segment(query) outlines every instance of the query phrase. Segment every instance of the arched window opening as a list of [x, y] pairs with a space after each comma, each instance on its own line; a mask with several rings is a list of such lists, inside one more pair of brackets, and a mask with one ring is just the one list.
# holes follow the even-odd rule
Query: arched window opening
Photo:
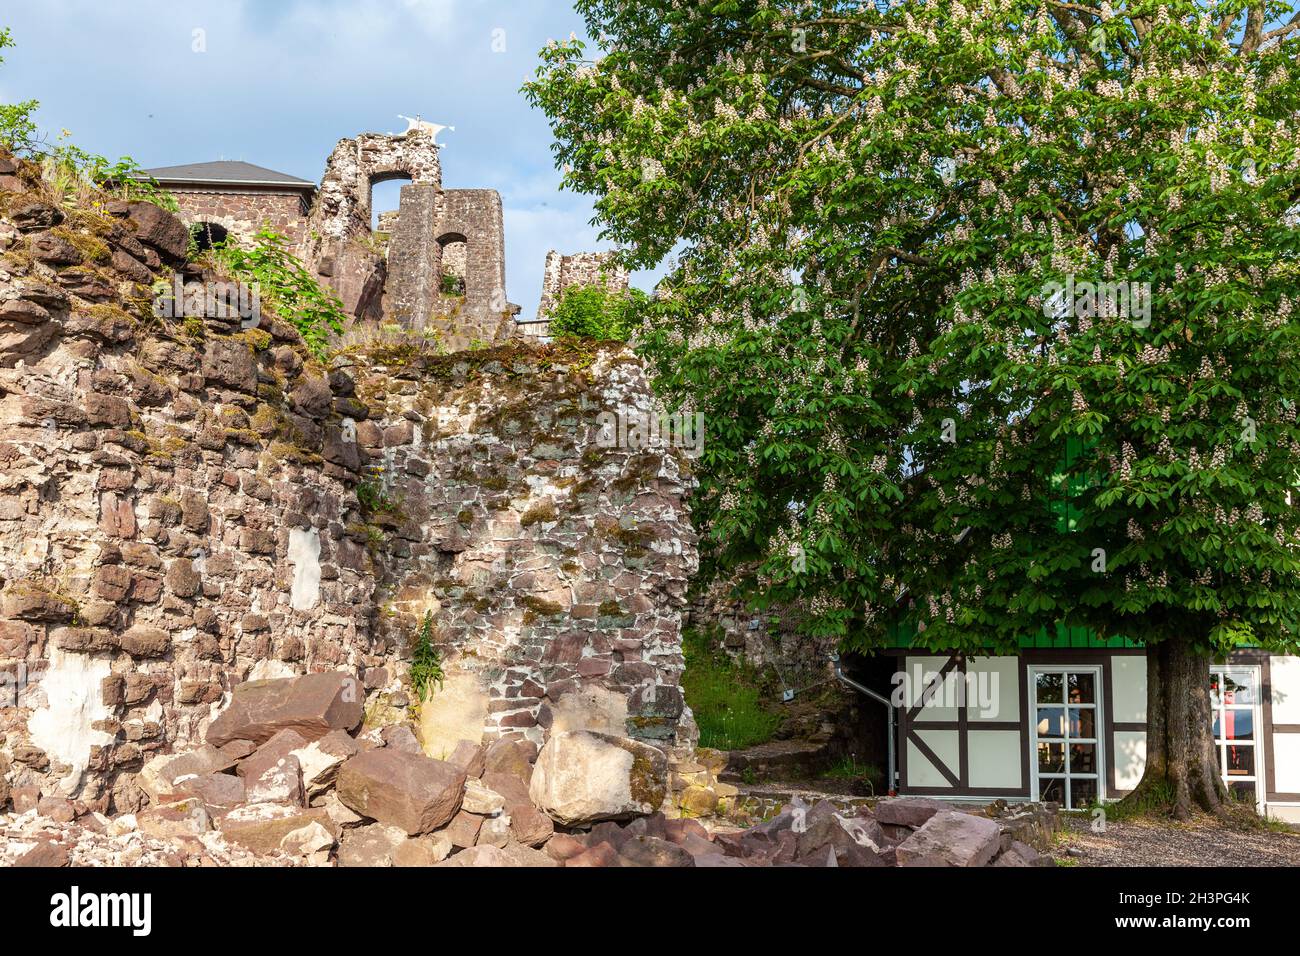
[[448, 233], [437, 239], [441, 250], [442, 272], [442, 282], [441, 291], [445, 294], [464, 296], [467, 271], [467, 241], [463, 235], [456, 233]]
[[208, 250], [221, 243], [225, 242], [228, 237], [228, 230], [220, 224], [202, 221], [192, 225], [190, 231], [196, 247], [199, 252]]

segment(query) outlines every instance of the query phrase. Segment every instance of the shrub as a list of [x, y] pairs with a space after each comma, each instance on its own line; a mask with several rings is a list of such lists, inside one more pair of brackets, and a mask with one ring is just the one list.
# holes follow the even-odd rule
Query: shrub
[[264, 227], [255, 237], [256, 243], [251, 249], [245, 249], [232, 239], [214, 246], [213, 253], [217, 261], [237, 280], [257, 284], [262, 301], [297, 329], [313, 354], [322, 357], [328, 349], [330, 333], [341, 333], [347, 318], [341, 301], [333, 291], [320, 285], [301, 261], [289, 251], [288, 237]]
[[440, 289], [443, 294], [455, 296], [463, 296], [465, 293], [465, 280], [449, 270], [445, 270], [441, 277]]
[[628, 339], [635, 325], [638, 306], [648, 298], [639, 290], [631, 289], [626, 292], [613, 292], [600, 285], [573, 287], [565, 291], [553, 312], [550, 323], [550, 334], [553, 338], [570, 337], [624, 341]]

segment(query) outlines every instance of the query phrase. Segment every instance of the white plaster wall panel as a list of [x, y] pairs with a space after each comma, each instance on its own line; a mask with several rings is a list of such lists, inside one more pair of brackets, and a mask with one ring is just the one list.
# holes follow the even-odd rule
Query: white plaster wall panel
[[1293, 724], [1300, 725], [1300, 657], [1290, 656], [1271, 656], [1270, 661], [1272, 717], [1273, 724]]
[[1021, 735], [1015, 731], [971, 730], [968, 735], [968, 777], [970, 786], [976, 788], [994, 788], [1013, 792], [1021, 790], [1024, 786], [1022, 776]]
[[[916, 746], [915, 742], [908, 739], [907, 782], [908, 787], [951, 787], [951, 783]], [[958, 772], [959, 762], [959, 746], [957, 731], [930, 730], [917, 731], [916, 736], [924, 742], [954, 775]]]
[[1134, 789], [1140, 780], [1145, 767], [1146, 751], [1146, 733], [1139, 731], [1117, 731], [1112, 736], [1112, 743], [1116, 774], [1116, 789], [1123, 792]]
[[1121, 723], [1145, 723], [1147, 718], [1146, 680], [1147, 664], [1145, 655], [1113, 655], [1110, 659], [1111, 665], [1113, 704], [1113, 721]]
[[1273, 760], [1275, 791], [1281, 793], [1300, 793], [1300, 734], [1274, 732], [1271, 756]]
[[1300, 825], [1300, 806], [1274, 803], [1268, 805], [1268, 812], [1269, 816], [1294, 825]]
[[984, 721], [1019, 721], [1021, 713], [1019, 677], [1020, 660], [1015, 657], [983, 657], [969, 659], [967, 667], [968, 678], [967, 689], [968, 719], [973, 723]]
[[[903, 680], [905, 706], [911, 708], [921, 701], [930, 679], [940, 671], [949, 658], [945, 656], [910, 656], [905, 659], [905, 670]], [[934, 703], [923, 706], [917, 718], [921, 721], [955, 721], [958, 717], [957, 706], [951, 706], [946, 698], [951, 699], [955, 682], [959, 678], [954, 669], [950, 684], [941, 682], [935, 687]]]

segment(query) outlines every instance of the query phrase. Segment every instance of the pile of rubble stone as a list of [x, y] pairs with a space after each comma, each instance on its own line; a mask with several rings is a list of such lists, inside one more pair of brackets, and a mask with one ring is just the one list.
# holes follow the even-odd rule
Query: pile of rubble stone
[[23, 790], [13, 792], [16, 814], [0, 817], [0, 864], [17, 865], [659, 866], [1014, 866], [1051, 865], [1052, 861], [1026, 843], [1039, 817], [1011, 814], [1002, 821], [978, 812], [961, 812], [933, 800], [904, 798], [843, 812], [828, 801], [788, 806], [773, 819], [745, 830], [713, 831], [694, 818], [667, 818], [659, 809], [668, 793], [668, 759], [659, 749], [630, 739], [583, 731], [554, 733], [541, 750], [526, 740], [462, 741], [444, 761], [427, 756], [407, 725], [395, 725], [358, 732], [364, 717], [356, 680], [343, 672], [245, 683], [235, 688], [230, 705], [209, 726], [204, 746], [188, 752], [158, 756], [146, 764], [136, 780], [151, 802], [137, 813], [110, 819], [67, 799]]

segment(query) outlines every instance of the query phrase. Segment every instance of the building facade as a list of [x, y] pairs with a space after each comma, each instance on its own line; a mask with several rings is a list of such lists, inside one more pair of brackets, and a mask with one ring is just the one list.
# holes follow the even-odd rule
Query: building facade
[[[1077, 629], [1024, 641], [1019, 655], [987, 656], [939, 654], [898, 647], [890, 651], [895, 676], [890, 690], [896, 703], [897, 789], [900, 793], [958, 799], [1053, 800], [1073, 810], [1126, 796], [1141, 779], [1146, 759], [1147, 667], [1145, 650], [1123, 639], [1101, 641]], [[1300, 823], [1300, 658], [1244, 648], [1210, 669], [1205, 678], [1210, 685], [1214, 735], [1223, 778], [1231, 794], [1273, 817]]]
[[287, 236], [296, 244], [302, 241], [306, 222], [316, 193], [315, 183], [241, 161], [217, 161], [151, 169], [144, 172], [176, 197], [182, 218], [194, 231], [201, 247], [222, 241], [231, 236], [250, 243], [259, 230], [268, 227]]

